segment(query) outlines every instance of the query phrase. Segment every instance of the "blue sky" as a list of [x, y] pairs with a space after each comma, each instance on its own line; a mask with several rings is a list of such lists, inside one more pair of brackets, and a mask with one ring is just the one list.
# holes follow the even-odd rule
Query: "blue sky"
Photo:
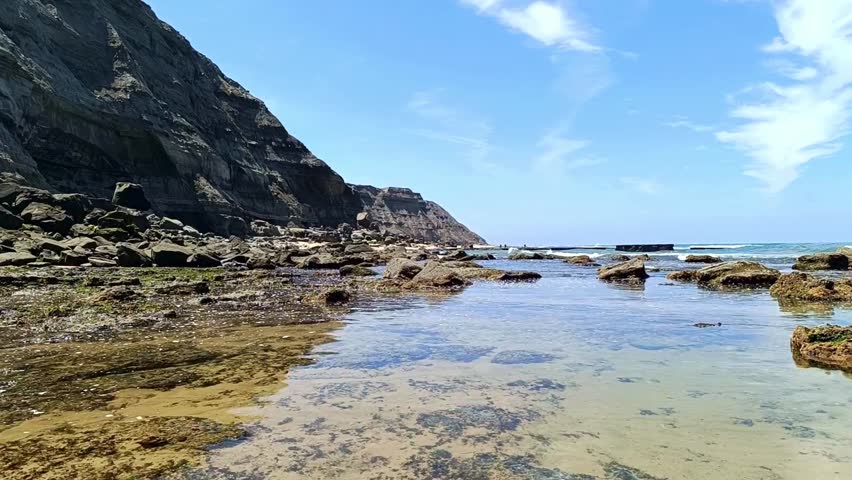
[[305, 1], [247, 0], [148, 0], [158, 16], [174, 26], [227, 74], [266, 102], [287, 128], [351, 183], [410, 187], [445, 206], [455, 217], [494, 243], [556, 244], [638, 242], [852, 241], [852, 165], [847, 137], [852, 111], [852, 0], [435, 0]]

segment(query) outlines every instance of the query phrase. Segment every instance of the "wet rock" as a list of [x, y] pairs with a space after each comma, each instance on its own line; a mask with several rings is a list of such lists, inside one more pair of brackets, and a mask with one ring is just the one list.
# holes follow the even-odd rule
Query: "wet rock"
[[27, 223], [39, 226], [44, 230], [48, 232], [54, 232], [62, 234], [67, 234], [74, 222], [72, 218], [59, 208], [44, 203], [34, 202], [23, 209], [20, 215], [23, 220]]
[[298, 265], [299, 268], [306, 269], [338, 269], [348, 263], [351, 263], [339, 257], [326, 253], [318, 253], [310, 256], [301, 261]]
[[141, 185], [127, 182], [118, 182], [115, 187], [112, 202], [117, 205], [141, 211], [148, 210], [151, 206]]
[[13, 213], [4, 207], [0, 206], [0, 228], [11, 229], [9, 230], [19, 229], [23, 224], [23, 219]]
[[576, 265], [587, 266], [599, 266], [590, 256], [586, 255], [576, 255], [563, 258], [563, 262]]
[[352, 294], [348, 290], [340, 288], [331, 288], [320, 293], [319, 298], [321, 303], [327, 306], [343, 306], [349, 304], [352, 298]]
[[366, 277], [379, 275], [377, 273], [369, 268], [361, 266], [353, 265], [348, 265], [340, 268], [339, 273], [342, 276], [347, 276]]
[[636, 258], [629, 261], [603, 267], [598, 270], [598, 279], [606, 281], [643, 281], [649, 277], [645, 269], [645, 261], [639, 258]]
[[116, 250], [116, 256], [118, 265], [125, 267], [150, 267], [153, 263], [152, 259], [140, 249], [132, 245], [125, 243], [120, 243], [115, 246]]
[[702, 268], [694, 271], [673, 272], [666, 277], [672, 280], [696, 282], [701, 286], [718, 289], [733, 288], [767, 288], [773, 285], [781, 275], [779, 271], [764, 266], [756, 262], [748, 262], [739, 261], [735, 262], [727, 262]]
[[436, 261], [428, 261], [421, 271], [410, 280], [408, 285], [413, 286], [419, 286], [445, 288], [457, 288], [465, 286], [470, 283], [453, 269], [447, 267]]
[[151, 255], [155, 264], [162, 267], [186, 267], [188, 259], [192, 256], [193, 252], [188, 248], [180, 246], [168, 241], [160, 241], [151, 248]]
[[852, 371], [852, 327], [846, 326], [827, 325], [818, 327], [797, 326], [791, 337], [791, 350], [798, 361], [804, 361], [817, 366], [842, 369], [848, 371]]
[[541, 260], [546, 258], [543, 254], [536, 252], [532, 252], [519, 250], [511, 252], [508, 256], [508, 260]]
[[404, 258], [395, 258], [389, 261], [382, 278], [394, 280], [411, 280], [424, 268], [412, 260]]
[[631, 260], [631, 257], [627, 255], [619, 254], [608, 255], [608, 260], [615, 262], [625, 262]]
[[687, 263], [720, 263], [723, 261], [719, 257], [710, 255], [688, 255], [684, 261]]
[[799, 257], [793, 267], [794, 270], [806, 271], [825, 270], [849, 270], [849, 257], [841, 253], [821, 253], [819, 254], [807, 255]]
[[696, 323], [692, 326], [699, 328], [719, 327], [723, 325], [721, 322], [714, 323], [710, 323], [698, 322], [700, 323]]
[[250, 269], [258, 269], [271, 270], [276, 268], [276, 265], [270, 257], [266, 255], [256, 254], [250, 257], [246, 263], [246, 267]]
[[137, 298], [139, 295], [137, 291], [127, 286], [119, 286], [115, 287], [108, 287], [90, 297], [90, 301], [93, 303], [98, 303], [120, 301], [128, 301]]
[[497, 353], [492, 359], [491, 363], [506, 365], [545, 363], [557, 358], [555, 356], [548, 354], [538, 352], [522, 350], [510, 350]]
[[38, 260], [35, 256], [28, 252], [15, 251], [15, 252], [0, 253], [0, 266], [20, 266], [29, 264]]
[[529, 271], [497, 271], [498, 273], [493, 279], [497, 281], [510, 282], [532, 282], [541, 279], [541, 274]]
[[816, 277], [812, 275], [799, 272], [793, 272], [780, 277], [770, 290], [770, 294], [780, 301], [823, 302], [852, 302], [852, 279], [840, 279], [836, 280]]

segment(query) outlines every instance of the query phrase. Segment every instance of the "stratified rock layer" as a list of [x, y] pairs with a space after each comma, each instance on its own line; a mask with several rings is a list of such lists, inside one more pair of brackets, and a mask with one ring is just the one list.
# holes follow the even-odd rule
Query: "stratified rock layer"
[[460, 223], [438, 204], [423, 199], [421, 195], [409, 189], [392, 187], [383, 189], [369, 186], [353, 185], [354, 191], [360, 196], [364, 211], [359, 217], [359, 222], [366, 226], [397, 235], [404, 235], [424, 241], [460, 245], [486, 244], [485, 240]]
[[110, 199], [118, 180], [141, 184], [156, 211], [208, 229], [227, 230], [227, 216], [260, 218], [285, 224], [289, 221], [330, 225], [353, 221], [361, 208], [358, 198], [337, 174], [288, 132], [264, 105], [197, 51], [177, 31], [158, 19], [150, 8], [139, 0], [54, 0], [50, 3], [27, 0], [0, 1], [0, 171], [17, 173], [34, 186], [60, 192], [79, 192]]

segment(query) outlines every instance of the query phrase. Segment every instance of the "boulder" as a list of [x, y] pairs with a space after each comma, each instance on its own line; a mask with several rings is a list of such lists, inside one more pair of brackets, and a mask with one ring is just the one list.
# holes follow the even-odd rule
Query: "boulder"
[[387, 265], [384, 274], [382, 278], [396, 280], [411, 280], [424, 268], [412, 260], [404, 258], [393, 258]]
[[202, 252], [198, 252], [189, 257], [188, 261], [188, 265], [192, 267], [199, 268], [213, 268], [221, 266], [221, 261], [213, 256]]
[[735, 261], [708, 266], [695, 271], [675, 272], [669, 274], [667, 278], [679, 281], [693, 281], [704, 287], [721, 289], [726, 288], [767, 288], [773, 285], [781, 275], [778, 270], [771, 269], [756, 262]]
[[629, 260], [629, 261], [602, 267], [598, 271], [598, 279], [606, 281], [643, 281], [649, 277], [645, 269], [645, 261], [639, 258]]
[[140, 249], [132, 245], [125, 243], [118, 243], [116, 246], [116, 256], [118, 265], [125, 267], [150, 267], [153, 263], [150, 257]]
[[79, 247], [88, 250], [93, 250], [99, 246], [98, 242], [91, 238], [84, 236], [80, 236], [67, 240], [63, 242], [66, 248], [73, 249]]
[[522, 250], [517, 250], [512, 252], [508, 255], [508, 259], [513, 260], [541, 260], [546, 258], [543, 254], [535, 252], [531, 252]]
[[66, 266], [79, 266], [88, 263], [89, 259], [87, 255], [69, 250], [61, 253], [59, 263]]
[[0, 253], [0, 266], [21, 266], [38, 261], [37, 257], [28, 252], [15, 251], [15, 252]]
[[87, 262], [94, 267], [114, 267], [118, 266], [117, 262], [114, 260], [101, 257], [90, 257]]
[[319, 253], [310, 256], [302, 260], [298, 265], [299, 268], [306, 269], [338, 269], [347, 264], [351, 264], [352, 262], [328, 253]]
[[793, 267], [794, 270], [806, 271], [825, 270], [849, 270], [849, 257], [841, 253], [819, 253], [821, 254], [806, 255], [799, 257]]
[[340, 288], [331, 288], [321, 292], [318, 296], [318, 301], [327, 306], [336, 307], [343, 306], [351, 302], [352, 298], [352, 294], [347, 290]]
[[362, 253], [373, 253], [374, 249], [368, 245], [364, 244], [347, 244], [344, 249], [344, 254], [349, 255], [357, 254]]
[[23, 224], [23, 220], [18, 216], [13, 213], [4, 207], [0, 206], [0, 228], [8, 229], [12, 230], [19, 229]]
[[116, 184], [112, 200], [113, 204], [125, 207], [132, 209], [144, 211], [150, 209], [151, 205], [146, 196], [142, 185], [126, 182], [118, 182]]
[[59, 208], [43, 203], [37, 202], [33, 202], [21, 211], [21, 218], [27, 223], [39, 226], [44, 230], [48, 232], [56, 232], [64, 235], [68, 233], [74, 222], [72, 218]]
[[791, 302], [852, 302], [852, 279], [841, 279], [837, 280], [822, 278], [799, 272], [794, 272], [780, 276], [770, 290], [770, 294], [780, 301]]
[[62, 209], [77, 222], [81, 222], [92, 208], [90, 199], [85, 195], [77, 193], [73, 193], [71, 194], [56, 194], [52, 195], [53, 202], [51, 204], [56, 206]]
[[193, 251], [188, 248], [164, 240], [157, 243], [151, 249], [151, 257], [156, 265], [162, 267], [187, 267], [188, 259], [193, 255]]
[[688, 255], [684, 261], [687, 263], [720, 263], [723, 261], [718, 257], [710, 255]]
[[138, 210], [124, 209], [117, 209], [101, 216], [97, 221], [98, 226], [104, 228], [136, 229], [140, 232], [146, 231], [150, 226], [147, 216]]
[[797, 326], [792, 335], [790, 344], [792, 353], [798, 364], [805, 366], [814, 366], [841, 369], [847, 371], [852, 371], [852, 327], [846, 326], [827, 325], [818, 327]]
[[179, 220], [167, 217], [163, 217], [159, 223], [159, 228], [166, 230], [181, 230], [184, 228], [184, 224]]
[[563, 262], [576, 265], [589, 266], [599, 266], [590, 256], [586, 255], [576, 255], [563, 258]]
[[40, 252], [46, 250], [58, 253], [63, 251], [69, 248], [65, 243], [50, 239], [46, 238], [39, 238], [35, 243], [33, 249], [34, 252]]
[[432, 287], [454, 289], [464, 287], [470, 283], [459, 274], [459, 273], [437, 261], [428, 261], [421, 271], [409, 281], [409, 286], [422, 287]]
[[339, 274], [342, 276], [348, 276], [363, 277], [374, 276], [379, 275], [374, 271], [369, 268], [357, 265], [347, 265], [339, 268]]

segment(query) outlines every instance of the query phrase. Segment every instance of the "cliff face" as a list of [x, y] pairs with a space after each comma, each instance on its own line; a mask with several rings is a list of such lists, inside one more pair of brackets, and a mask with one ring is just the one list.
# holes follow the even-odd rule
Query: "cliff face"
[[0, 172], [30, 185], [56, 192], [81, 193], [109, 199], [117, 182], [141, 183], [156, 213], [177, 218], [199, 228], [228, 235], [232, 217], [266, 220], [278, 224], [296, 223], [333, 226], [355, 222], [357, 214], [366, 208], [375, 216], [380, 227], [423, 240], [448, 240], [454, 243], [475, 243], [482, 239], [457, 223], [440, 207], [405, 189], [378, 190], [367, 186], [356, 192], [284, 128], [263, 104], [194, 49], [185, 38], [158, 18], [141, 0], [1, 0], [0, 5]]
[[117, 181], [142, 183], [156, 211], [212, 230], [223, 224], [223, 214], [287, 223], [290, 219], [309, 224], [333, 225], [354, 220], [361, 203], [341, 178], [287, 131], [263, 104], [222, 72], [170, 26], [158, 20], [150, 8], [139, 0], [3, 0], [0, 4], [0, 171], [20, 173], [29, 184], [59, 192], [80, 192], [109, 198]]
[[365, 211], [359, 218], [360, 223], [365, 223], [384, 232], [404, 235], [426, 241], [457, 245], [486, 244], [485, 240], [454, 219], [449, 213], [436, 203], [424, 200], [420, 194], [406, 188], [397, 188], [393, 187], [382, 189], [370, 186], [352, 185], [353, 190], [359, 195]]

